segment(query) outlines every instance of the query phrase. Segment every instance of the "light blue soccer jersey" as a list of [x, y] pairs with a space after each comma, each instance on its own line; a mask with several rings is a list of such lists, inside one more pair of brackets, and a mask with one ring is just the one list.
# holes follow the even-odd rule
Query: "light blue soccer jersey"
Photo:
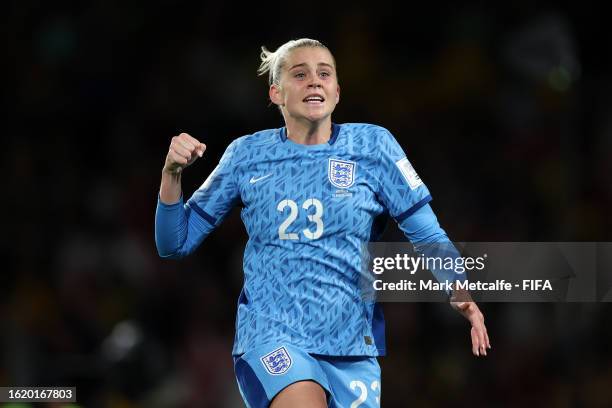
[[229, 146], [215, 170], [187, 202], [174, 229], [181, 231], [176, 234], [162, 234], [169, 228], [163, 225], [163, 216], [182, 207], [182, 201], [174, 205], [158, 205], [157, 238], [158, 248], [174, 248], [161, 256], [180, 257], [192, 251], [235, 205], [243, 206], [241, 216], [249, 236], [244, 255], [244, 286], [239, 299], [233, 355], [238, 355], [268, 344], [286, 343], [315, 354], [342, 356], [350, 355], [375, 356], [384, 354], [384, 320], [379, 305], [362, 300], [359, 286], [362, 244], [377, 239], [384, 224], [381, 220], [390, 215], [400, 224], [432, 199], [429, 192], [414, 170], [394, 137], [384, 128], [368, 124], [334, 124], [330, 142], [318, 145], [301, 145], [288, 140], [284, 128], [261, 131], [235, 140]]

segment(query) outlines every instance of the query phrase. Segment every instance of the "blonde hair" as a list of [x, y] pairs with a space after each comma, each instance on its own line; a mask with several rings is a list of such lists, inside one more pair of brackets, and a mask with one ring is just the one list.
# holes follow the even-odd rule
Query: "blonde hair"
[[[262, 51], [260, 55], [261, 61], [258, 71], [258, 75], [263, 75], [268, 73], [269, 81], [268, 79], [269, 85], [275, 84], [278, 85], [280, 81], [280, 76], [283, 65], [284, 66], [288, 53], [296, 48], [307, 47], [317, 47], [325, 49], [331, 53], [327, 47], [317, 40], [305, 38], [295, 40], [291, 40], [282, 45], [274, 52], [269, 51], [265, 46], [260, 47]], [[335, 67], [335, 60], [332, 54], [332, 58]]]

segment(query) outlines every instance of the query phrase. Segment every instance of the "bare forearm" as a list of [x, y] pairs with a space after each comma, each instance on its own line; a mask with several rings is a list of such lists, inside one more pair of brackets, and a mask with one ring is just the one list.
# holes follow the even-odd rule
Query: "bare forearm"
[[182, 194], [181, 185], [181, 175], [183, 170], [195, 161], [198, 157], [202, 157], [206, 147], [203, 143], [201, 143], [196, 139], [185, 133], [181, 133], [180, 135], [173, 137], [169, 149], [162, 172], [160, 191], [160, 202], [170, 205], [178, 202]]
[[162, 171], [161, 183], [160, 188], [160, 201], [165, 204], [169, 205], [178, 202], [180, 198], [182, 193], [181, 184], [181, 171], [169, 171], [164, 168]]

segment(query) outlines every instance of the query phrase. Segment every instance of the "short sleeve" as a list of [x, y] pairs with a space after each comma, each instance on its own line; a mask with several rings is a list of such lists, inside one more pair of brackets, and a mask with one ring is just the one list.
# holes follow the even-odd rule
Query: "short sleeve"
[[408, 217], [431, 200], [431, 196], [428, 189], [418, 175], [399, 144], [390, 132], [382, 128], [378, 134], [377, 141], [379, 145], [379, 197], [382, 203], [388, 210], [391, 216], [400, 222]]
[[185, 205], [213, 226], [217, 226], [228, 212], [235, 206], [239, 199], [239, 191], [238, 186], [235, 180], [235, 158], [238, 147], [238, 140], [236, 140], [228, 146], [219, 163], [204, 182], [194, 193]]

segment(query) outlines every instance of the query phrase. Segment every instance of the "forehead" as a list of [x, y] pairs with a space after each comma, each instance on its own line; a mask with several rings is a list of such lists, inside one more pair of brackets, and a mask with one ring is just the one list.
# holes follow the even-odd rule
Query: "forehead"
[[321, 63], [331, 65], [335, 67], [335, 63], [331, 54], [327, 49], [319, 47], [300, 47], [289, 52], [285, 60], [284, 68], [289, 69], [294, 66], [300, 64], [305, 64], [315, 66]]

